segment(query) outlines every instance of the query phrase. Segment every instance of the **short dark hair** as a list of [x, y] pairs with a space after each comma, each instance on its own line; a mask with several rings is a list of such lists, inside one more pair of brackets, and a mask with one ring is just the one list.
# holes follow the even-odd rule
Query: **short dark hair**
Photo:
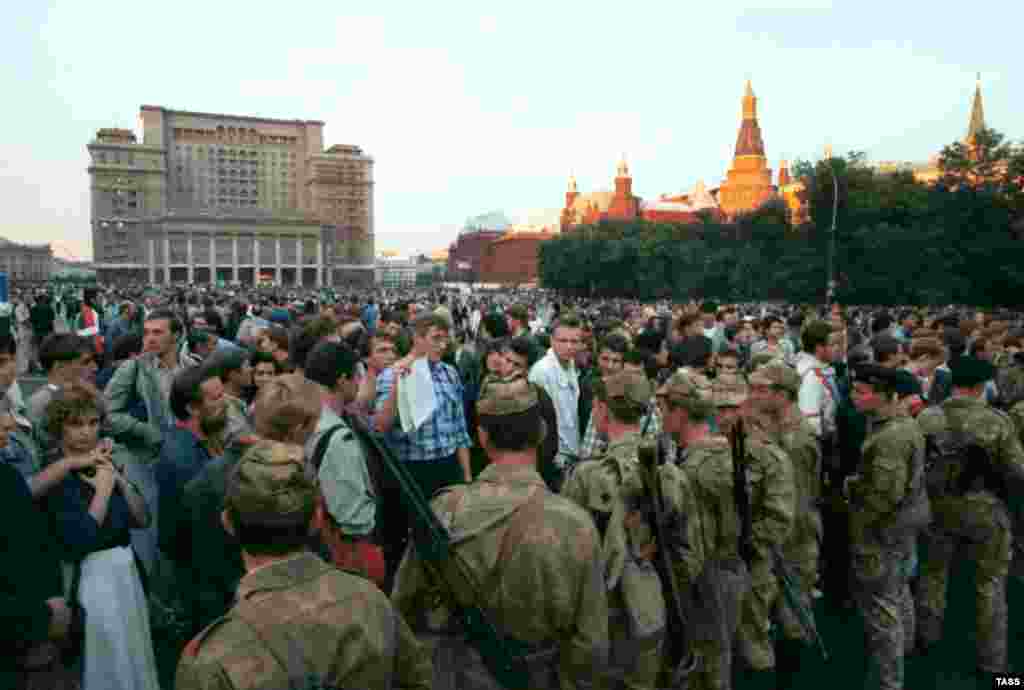
[[186, 368], [177, 374], [172, 383], [169, 399], [171, 410], [179, 420], [186, 421], [191, 417], [188, 407], [202, 400], [201, 386], [208, 380], [219, 376], [217, 370], [205, 364], [201, 364]]
[[143, 348], [143, 339], [142, 334], [137, 331], [131, 331], [120, 336], [113, 342], [111, 350], [111, 357], [112, 361], [116, 362], [128, 359], [133, 356], [142, 352]]
[[496, 416], [480, 415], [478, 420], [479, 424], [487, 433], [491, 443], [496, 449], [514, 452], [538, 447], [544, 438], [544, 427], [539, 404], [530, 409], [516, 414]]
[[523, 336], [517, 336], [504, 341], [505, 350], [512, 352], [527, 359], [527, 366], [530, 367], [538, 360], [537, 351], [529, 337]]
[[293, 366], [303, 368], [310, 353], [320, 341], [334, 333], [337, 328], [331, 319], [317, 317], [309, 320], [298, 326], [292, 330], [289, 347], [289, 358]]
[[95, 352], [94, 346], [87, 339], [72, 333], [52, 333], [43, 340], [39, 348], [39, 359], [44, 370], [49, 373], [57, 363], [72, 362], [88, 352]]
[[870, 346], [874, 353], [874, 358], [877, 363], [883, 364], [893, 357], [901, 353], [902, 348], [901, 344], [896, 338], [885, 335], [878, 335], [870, 341]]
[[683, 367], [703, 368], [707, 365], [713, 353], [712, 341], [704, 335], [691, 335], [674, 344], [669, 351], [669, 360], [671, 368], [675, 369]]
[[228, 514], [235, 533], [236, 540], [243, 551], [252, 555], [265, 556], [282, 556], [302, 549], [309, 544], [309, 526], [313, 516], [313, 510], [309, 510], [304, 523], [296, 525], [274, 526], [246, 524], [233, 506], [227, 506]]
[[218, 377], [224, 382], [234, 372], [242, 369], [251, 356], [248, 351], [243, 350], [239, 348], [229, 348], [227, 349], [215, 351], [205, 363], [208, 366], [216, 370]]
[[305, 378], [333, 390], [339, 378], [343, 376], [349, 377], [353, 375], [357, 358], [354, 350], [345, 343], [326, 341], [317, 344], [308, 355], [304, 372]]
[[578, 329], [583, 329], [583, 322], [574, 314], [570, 313], [557, 319], [552, 326], [551, 333], [554, 334], [559, 328]]
[[613, 333], [603, 338], [600, 342], [597, 351], [599, 355], [602, 351], [607, 350], [618, 354], [625, 355], [629, 348], [629, 341], [622, 335]]
[[801, 334], [801, 344], [804, 352], [813, 355], [817, 347], [828, 343], [833, 330], [830, 323], [823, 321], [813, 321], [805, 326]]
[[167, 320], [169, 323], [169, 327], [172, 334], [176, 336], [180, 335], [183, 330], [183, 326], [177, 315], [172, 311], [168, 309], [158, 309], [145, 317], [145, 321]]

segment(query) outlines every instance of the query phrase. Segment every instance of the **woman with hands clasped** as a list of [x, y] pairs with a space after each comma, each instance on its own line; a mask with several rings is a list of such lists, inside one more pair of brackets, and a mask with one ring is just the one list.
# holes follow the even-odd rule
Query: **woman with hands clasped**
[[72, 592], [86, 612], [83, 687], [87, 690], [95, 688], [158, 690], [158, 684], [148, 617], [147, 603], [130, 537], [132, 529], [148, 526], [150, 518], [146, 503], [138, 489], [123, 474], [125, 462], [132, 462], [131, 454], [99, 437], [100, 413], [97, 398], [81, 387], [63, 389], [46, 407], [46, 429], [61, 446], [60, 459], [44, 470], [32, 484], [33, 495], [46, 495], [60, 545], [64, 550], [64, 559], [75, 563], [79, 570], [77, 592]]

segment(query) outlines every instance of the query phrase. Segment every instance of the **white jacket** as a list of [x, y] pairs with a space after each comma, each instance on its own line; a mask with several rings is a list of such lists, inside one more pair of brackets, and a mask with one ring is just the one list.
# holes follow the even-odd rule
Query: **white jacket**
[[813, 355], [801, 351], [795, 358], [796, 370], [801, 379], [801, 385], [798, 396], [798, 406], [802, 414], [814, 429], [819, 438], [835, 431], [836, 406], [835, 389], [824, 382], [830, 378], [834, 379], [834, 372], [829, 365], [819, 360]]

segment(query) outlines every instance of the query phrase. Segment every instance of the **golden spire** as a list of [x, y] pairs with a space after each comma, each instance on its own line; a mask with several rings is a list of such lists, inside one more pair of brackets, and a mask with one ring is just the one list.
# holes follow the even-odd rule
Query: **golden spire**
[[827, 160], [833, 158], [833, 150], [831, 144], [826, 144], [824, 150], [824, 159]]
[[745, 92], [743, 97], [742, 106], [743, 119], [748, 120], [756, 119], [757, 115], [756, 110], [756, 106], [757, 100], [752, 88], [752, 84], [749, 78], [746, 83]]
[[577, 183], [575, 177], [571, 174], [569, 177], [568, 191], [572, 193], [577, 193]]
[[968, 143], [973, 143], [980, 132], [986, 128], [981, 90], [981, 75], [979, 71], [977, 75], [976, 89], [974, 97], [968, 131], [966, 139]]
[[625, 153], [623, 153], [617, 167], [617, 177], [629, 177], [629, 172]]

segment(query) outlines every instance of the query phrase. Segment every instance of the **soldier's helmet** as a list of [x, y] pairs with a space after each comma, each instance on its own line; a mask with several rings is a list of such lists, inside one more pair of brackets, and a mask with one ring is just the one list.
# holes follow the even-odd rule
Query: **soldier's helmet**
[[248, 448], [229, 477], [224, 505], [233, 510], [240, 521], [247, 525], [283, 528], [308, 524], [313, 514], [317, 493], [316, 485], [306, 470], [302, 446], [271, 441], [259, 441]]

